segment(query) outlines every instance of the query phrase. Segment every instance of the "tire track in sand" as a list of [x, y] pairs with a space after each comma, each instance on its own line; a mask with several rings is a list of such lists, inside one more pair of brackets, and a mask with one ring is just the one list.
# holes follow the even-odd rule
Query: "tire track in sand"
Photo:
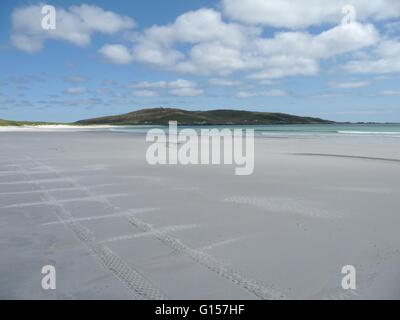
[[152, 232], [156, 238], [163, 243], [174, 250], [176, 252], [187, 256], [199, 264], [222, 277], [230, 281], [261, 299], [269, 299], [273, 300], [284, 299], [285, 295], [271, 286], [267, 286], [259, 282], [248, 277], [242, 273], [234, 269], [229, 265], [217, 260], [205, 252], [197, 249], [190, 248], [184, 244], [178, 239], [161, 232], [154, 228], [149, 224], [133, 216], [129, 216], [128, 220], [131, 224], [145, 232]]
[[[243, 274], [239, 271], [235, 270], [229, 265], [216, 259], [205, 252], [200, 250], [191, 248], [182, 243], [179, 239], [173, 237], [154, 228], [149, 224], [141, 220], [132, 214], [126, 216], [129, 222], [130, 223], [144, 232], [151, 232], [155, 238], [178, 253], [187, 256], [197, 263], [220, 276], [231, 282], [261, 299], [269, 299], [273, 300], [284, 299], [286, 298], [284, 294], [276, 289], [272, 286], [268, 286]], [[100, 201], [111, 209], [116, 210], [120, 210], [120, 208], [114, 205], [107, 198], [102, 198]], [[63, 176], [53, 168], [46, 166], [61, 177]], [[76, 184], [76, 182], [72, 179], [66, 178], [71, 183]], [[87, 190], [89, 195], [94, 196], [91, 190]]]
[[[111, 273], [125, 285], [132, 296], [137, 299], [161, 300], [166, 299], [166, 295], [161, 290], [156, 287], [147, 279], [137, 271], [130, 267], [124, 260], [114, 253], [105, 245], [98, 243], [90, 231], [75, 220], [72, 214], [65, 208], [63, 204], [57, 204], [55, 213], [57, 217], [76, 237], [84, 246], [88, 248], [103, 266], [108, 271]], [[45, 196], [47, 200], [56, 202], [56, 200], [49, 192], [44, 192]], [[30, 175], [21, 167], [19, 167], [22, 173], [27, 177]], [[52, 171], [62, 177], [56, 170], [52, 169]], [[39, 184], [33, 183], [40, 189], [42, 188]], [[75, 181], [74, 186], [81, 187]], [[81, 186], [83, 190], [87, 191], [85, 187]], [[90, 192], [92, 197], [94, 195]], [[70, 182], [68, 178], [65, 178]]]

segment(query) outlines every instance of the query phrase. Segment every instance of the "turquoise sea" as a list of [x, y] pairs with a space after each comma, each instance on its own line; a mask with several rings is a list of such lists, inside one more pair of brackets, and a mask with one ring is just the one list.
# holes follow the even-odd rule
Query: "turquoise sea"
[[[219, 129], [224, 128], [228, 128], [235, 129], [239, 128], [246, 129], [254, 129], [256, 136], [270, 138], [302, 138], [325, 137], [340, 137], [369, 138], [373, 137], [377, 138], [394, 139], [400, 139], [400, 124], [326, 124], [318, 125], [271, 125], [249, 126], [198, 126], [190, 127], [199, 130], [202, 128], [215, 128]], [[140, 134], [145, 134], [149, 129], [157, 127], [167, 129], [167, 127], [157, 126], [122, 126], [107, 129], [107, 130], [119, 132], [128, 132]], [[190, 128], [187, 126], [179, 126], [179, 129]]]

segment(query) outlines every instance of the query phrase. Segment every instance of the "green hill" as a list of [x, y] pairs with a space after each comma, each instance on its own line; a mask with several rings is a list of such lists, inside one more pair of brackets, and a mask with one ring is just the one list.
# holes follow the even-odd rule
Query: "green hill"
[[73, 124], [82, 125], [167, 125], [169, 121], [177, 120], [180, 125], [258, 125], [281, 124], [328, 124], [334, 122], [317, 118], [296, 116], [282, 113], [258, 112], [230, 110], [194, 111], [188, 111], [180, 109], [162, 108], [155, 108], [153, 109], [145, 109], [120, 115], [108, 116], [97, 118], [78, 121]]

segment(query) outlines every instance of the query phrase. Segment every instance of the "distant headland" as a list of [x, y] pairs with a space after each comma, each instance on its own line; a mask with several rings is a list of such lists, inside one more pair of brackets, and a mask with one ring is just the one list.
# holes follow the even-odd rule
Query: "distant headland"
[[[120, 115], [107, 116], [77, 121], [73, 123], [67, 123], [70, 125], [168, 125], [169, 121], [177, 121], [181, 125], [264, 125], [307, 124], [332, 124], [336, 122], [313, 117], [305, 117], [282, 113], [266, 112], [258, 112], [239, 110], [232, 110], [228, 109], [220, 110], [198, 111], [191, 111], [173, 108], [153, 108], [149, 109], [144, 109]], [[65, 123], [33, 122], [27, 121], [13, 121], [0, 119], [0, 126], [24, 126], [35, 125], [58, 124], [67, 124]]]
[[177, 121], [181, 125], [262, 125], [285, 124], [327, 124], [334, 123], [333, 121], [325, 120], [318, 118], [308, 117], [304, 117], [281, 113], [262, 112], [258, 112], [235, 110], [229, 110], [191, 111], [173, 108], [154, 108], [150, 109], [144, 109], [120, 115], [108, 116], [97, 118], [77, 121], [73, 124], [84, 125], [167, 125], [169, 121]]

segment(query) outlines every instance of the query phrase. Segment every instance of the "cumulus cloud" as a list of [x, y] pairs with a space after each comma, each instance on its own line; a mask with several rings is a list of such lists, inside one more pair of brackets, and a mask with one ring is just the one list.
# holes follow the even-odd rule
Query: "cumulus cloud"
[[261, 28], [243, 26], [235, 23], [227, 23], [222, 20], [221, 13], [212, 9], [200, 9], [196, 11], [190, 11], [179, 16], [174, 23], [163, 26], [154, 26], [145, 30], [143, 37], [139, 37], [139, 42], [152, 41], [164, 46], [168, 46], [177, 42], [190, 43], [195, 44], [210, 41], [218, 41], [225, 45], [232, 46], [240, 46], [245, 44], [249, 35], [261, 35]]
[[169, 91], [171, 95], [176, 96], [199, 96], [203, 95], [204, 91], [201, 89], [188, 87], [186, 88], [182, 88], [171, 90]]
[[344, 65], [344, 69], [352, 73], [371, 73], [382, 74], [395, 73], [400, 72], [400, 41], [389, 40], [385, 40], [381, 42], [373, 52], [371, 57], [366, 57], [363, 59], [357, 60], [353, 60], [349, 62]]
[[266, 58], [263, 64], [263, 70], [253, 74], [249, 77], [255, 79], [272, 78], [280, 78], [288, 76], [301, 75], [305, 76], [316, 75], [319, 71], [319, 61], [325, 59], [371, 46], [379, 41], [379, 34], [372, 24], [364, 25], [357, 23], [350, 23], [352, 24], [340, 25], [316, 35], [312, 35], [306, 32], [282, 32], [278, 33], [272, 38], [256, 40], [256, 47], [260, 53]]
[[247, 77], [250, 79], [273, 79], [299, 75], [304, 76], [309, 76], [316, 75], [319, 71], [319, 65], [317, 61], [311, 58], [306, 57], [286, 56], [281, 56], [277, 55], [275, 56], [271, 56], [264, 64], [263, 70], [252, 74]]
[[[343, 67], [350, 72], [359, 73], [373, 72], [378, 73], [400, 72], [400, 43], [396, 40], [391, 40], [384, 35], [381, 41], [379, 33], [371, 22], [400, 17], [400, 2], [388, 0], [342, 0], [322, 2], [318, 0], [282, 0], [278, 1], [266, 0], [222, 0], [222, 11], [227, 19], [218, 10], [205, 8], [187, 12], [177, 17], [172, 23], [152, 26], [123, 39], [124, 43], [107, 43], [98, 50], [99, 54], [109, 62], [122, 65], [133, 63], [143, 63], [169, 71], [190, 74], [210, 76], [209, 85], [230, 86], [239, 85], [241, 82], [227, 79], [234, 73], [239, 73], [246, 78], [269, 82], [275, 79], [294, 76], [313, 76], [319, 74], [322, 61], [350, 53], [358, 53]], [[26, 6], [15, 9], [12, 15], [12, 33], [11, 40], [16, 47], [27, 52], [34, 52], [41, 49], [45, 41], [52, 39], [65, 41], [80, 46], [89, 44], [93, 33], [111, 34], [132, 29], [135, 25], [134, 19], [91, 5], [84, 4], [66, 9], [57, 7], [57, 29], [45, 31], [41, 27], [41, 5]], [[136, 91], [149, 91], [166, 90], [172, 95], [202, 95], [204, 90], [181, 79], [176, 85], [171, 81], [142, 82], [129, 85]], [[340, 24], [343, 6], [351, 4], [356, 8], [357, 18], [356, 23]], [[272, 35], [266, 36], [262, 29], [266, 26], [278, 27]], [[308, 31], [303, 29], [315, 25], [321, 26], [323, 31]], [[372, 52], [364, 49], [372, 48], [379, 44]], [[360, 54], [361, 49], [369, 53]], [[388, 20], [386, 26], [392, 21]]]
[[290, 55], [308, 57], [317, 59], [328, 58], [340, 54], [356, 50], [373, 45], [378, 41], [379, 35], [374, 26], [370, 24], [365, 25], [355, 22], [354, 23], [336, 26], [317, 35], [313, 35], [307, 32], [279, 32], [272, 38], [262, 39], [258, 39], [256, 43], [259, 49], [265, 54], [273, 55], [285, 53]]
[[[379, 34], [372, 24], [363, 24], [356, 22], [336, 26], [317, 34], [295, 31], [278, 32], [271, 37], [267, 38], [262, 36], [262, 29], [257, 27], [249, 27], [234, 23], [224, 22], [220, 13], [212, 9], [201, 9], [180, 15], [172, 24], [151, 27], [136, 36], [132, 47], [119, 47], [119, 51], [124, 53], [126, 63], [133, 61], [154, 65], [170, 71], [223, 77], [236, 72], [247, 72], [249, 77], [255, 79], [273, 79], [291, 76], [309, 76], [318, 74], [320, 61], [339, 55], [359, 50], [374, 45], [379, 39]], [[182, 45], [189, 48], [182, 51]]]
[[[223, 21], [220, 13], [212, 9], [200, 9], [200, 10], [188, 12], [178, 17], [174, 23], [162, 26], [154, 26], [147, 29], [141, 34], [136, 37], [133, 48], [126, 48], [132, 56], [135, 61], [146, 63], [182, 72], [191, 73], [207, 73], [211, 72], [222, 73], [228, 73], [246, 66], [246, 61], [243, 61], [242, 53], [240, 49], [246, 46], [250, 38], [260, 35], [262, 30], [259, 28], [242, 26], [234, 23], [227, 23]], [[190, 44], [191, 48], [187, 54], [177, 49], [176, 46], [182, 43]], [[205, 64], [207, 67], [203, 68]]]
[[[193, 60], [200, 59], [204, 50], [208, 50], [209, 45], [215, 47], [216, 43], [220, 46], [219, 50], [227, 51], [231, 47], [241, 47], [245, 45], [249, 37], [261, 34], [261, 29], [253, 27], [247, 27], [232, 23], [226, 23], [223, 21], [220, 13], [212, 9], [199, 9], [201, 10], [187, 12], [176, 19], [174, 23], [162, 26], [154, 26], [147, 29], [138, 37], [132, 51], [134, 58], [138, 61], [164, 67], [173, 67], [179, 69], [183, 72], [196, 72], [198, 66], [190, 63], [185, 60], [185, 54], [173, 47], [179, 43], [186, 43], [192, 45], [192, 51], [190, 54]], [[220, 65], [220, 56], [218, 56], [216, 63]], [[213, 54], [213, 51], [208, 51], [207, 55]], [[222, 52], [223, 55], [227, 56], [226, 52]]]
[[341, 11], [345, 5], [351, 5], [355, 8], [357, 20], [364, 21], [368, 19], [375, 20], [382, 20], [400, 17], [400, 2], [395, 0], [338, 0], [332, 1], [310, 0], [250, 0], [222, 0], [222, 7], [225, 14], [232, 19], [248, 24], [262, 25], [283, 28], [296, 29], [325, 24], [339, 24], [345, 14]]
[[103, 46], [99, 51], [107, 60], [113, 63], [118, 64], [129, 64], [133, 59], [131, 54], [127, 48], [125, 46], [117, 44], [110, 44]]
[[62, 40], [78, 46], [85, 46], [90, 44], [92, 34], [96, 32], [107, 34], [114, 34], [120, 31], [133, 28], [135, 24], [134, 20], [128, 17], [122, 16], [110, 11], [106, 11], [96, 6], [84, 4], [77, 6], [71, 6], [68, 10], [61, 7], [56, 7], [56, 29], [52, 30], [44, 30], [41, 25], [43, 16], [41, 10], [44, 4], [17, 7], [11, 14], [12, 26], [11, 42], [17, 48], [23, 51], [30, 53], [36, 52], [42, 49], [46, 40]]

